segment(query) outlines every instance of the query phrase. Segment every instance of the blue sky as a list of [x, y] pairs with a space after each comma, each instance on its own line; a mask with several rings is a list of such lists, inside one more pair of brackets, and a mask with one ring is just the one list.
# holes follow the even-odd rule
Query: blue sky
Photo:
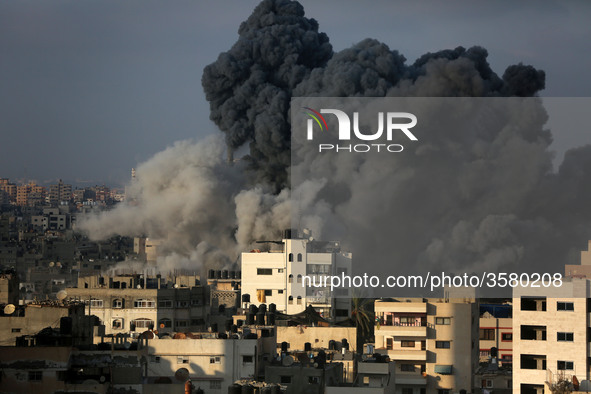
[[[246, 19], [258, 2], [241, 0], [217, 2], [196, 0], [62, 1], [22, 1], [0, 2], [0, 177], [35, 179], [42, 183], [59, 178], [77, 182], [121, 184], [129, 177], [130, 169], [178, 140], [197, 139], [218, 131], [208, 118], [209, 110], [201, 85], [202, 69], [236, 41], [239, 23]], [[502, 74], [506, 66], [520, 62], [546, 70], [547, 82], [543, 96], [591, 96], [591, 27], [591, 3], [583, 1], [378, 1], [327, 1], [302, 1], [308, 17], [318, 19], [320, 30], [327, 33], [336, 52], [368, 37], [376, 38], [402, 53], [409, 63], [425, 52], [461, 46], [481, 45], [489, 50], [489, 61], [496, 72]], [[585, 133], [555, 134], [557, 150], [587, 142]]]

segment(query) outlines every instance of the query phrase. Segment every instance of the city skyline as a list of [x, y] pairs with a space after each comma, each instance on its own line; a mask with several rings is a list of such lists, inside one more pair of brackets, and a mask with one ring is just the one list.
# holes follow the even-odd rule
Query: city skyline
[[[201, 81], [203, 67], [212, 62], [236, 40], [238, 24], [250, 14], [259, 1], [239, 2], [232, 6], [210, 3], [178, 1], [163, 6], [156, 2], [143, 2], [141, 10], [132, 3], [108, 2], [79, 4], [70, 8], [67, 2], [57, 1], [50, 4], [6, 3], [0, 5], [0, 74], [4, 87], [0, 95], [3, 143], [0, 148], [0, 166], [5, 176], [15, 180], [35, 179], [40, 183], [51, 183], [60, 178], [74, 184], [109, 184], [121, 187], [130, 177], [129, 170], [176, 141], [220, 133], [209, 119], [209, 106], [204, 97]], [[379, 2], [372, 8], [351, 2], [319, 4], [303, 1], [306, 15], [319, 21], [320, 31], [328, 33], [335, 52], [367, 37], [376, 38], [406, 57], [409, 65], [423, 53], [461, 46], [480, 45], [488, 49], [490, 66], [497, 71], [520, 61], [546, 71], [546, 87], [541, 96], [589, 96], [591, 79], [584, 70], [589, 62], [587, 17], [590, 5], [579, 2], [537, 2], [535, 9], [525, 3], [513, 4], [452, 2], [442, 6], [436, 3]], [[557, 161], [566, 148], [590, 142], [583, 135], [554, 133]]]

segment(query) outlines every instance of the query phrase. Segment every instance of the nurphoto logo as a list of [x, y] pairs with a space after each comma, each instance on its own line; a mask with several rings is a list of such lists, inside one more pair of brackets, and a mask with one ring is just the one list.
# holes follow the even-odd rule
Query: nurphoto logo
[[417, 125], [417, 118], [414, 114], [406, 112], [377, 112], [378, 124], [377, 131], [373, 132], [361, 132], [359, 125], [359, 112], [353, 112], [353, 122], [345, 112], [337, 109], [321, 109], [318, 111], [308, 107], [304, 107], [306, 114], [310, 117], [307, 121], [307, 140], [313, 140], [315, 123], [321, 132], [328, 131], [328, 124], [325, 118], [322, 114], [330, 114], [335, 116], [338, 123], [338, 141], [351, 141], [352, 138], [363, 141], [376, 141], [382, 138], [385, 128], [386, 140], [389, 143], [381, 143], [337, 144], [319, 143], [319, 152], [332, 151], [339, 152], [343, 151], [348, 152], [358, 152], [363, 153], [373, 151], [378, 152], [385, 151], [394, 153], [403, 151], [403, 146], [401, 144], [391, 143], [395, 134], [400, 132], [411, 141], [418, 141], [415, 135], [409, 130]]

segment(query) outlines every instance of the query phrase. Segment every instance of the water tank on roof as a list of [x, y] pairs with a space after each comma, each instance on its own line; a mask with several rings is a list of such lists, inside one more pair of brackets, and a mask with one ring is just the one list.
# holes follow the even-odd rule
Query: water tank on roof
[[241, 388], [241, 394], [254, 394], [254, 387], [249, 385], [243, 385]]
[[266, 315], [267, 325], [272, 326], [274, 326], [276, 321], [275, 317], [275, 313], [269, 312]]
[[241, 394], [241, 386], [237, 384], [233, 384], [229, 386], [228, 387], [228, 394]]

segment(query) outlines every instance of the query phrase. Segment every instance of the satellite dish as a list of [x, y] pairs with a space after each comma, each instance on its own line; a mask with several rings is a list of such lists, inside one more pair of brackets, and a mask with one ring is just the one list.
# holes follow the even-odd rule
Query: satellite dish
[[179, 286], [178, 284], [174, 284], [174, 287], [175, 289], [180, 287]]
[[4, 313], [5, 315], [9, 315], [15, 312], [16, 308], [15, 305], [11, 304], [9, 304], [4, 307]]
[[49, 267], [54, 267], [55, 263], [53, 261], [49, 263]]
[[179, 368], [175, 373], [175, 378], [180, 381], [185, 381], [188, 379], [189, 375], [189, 371], [185, 368]]
[[285, 366], [291, 366], [294, 362], [294, 358], [292, 356], [288, 355], [282, 360], [282, 365]]
[[65, 299], [67, 297], [67, 293], [66, 290], [59, 290], [56, 295], [57, 299], [61, 301]]
[[104, 383], [106, 380], [106, 378], [103, 374], [101, 377], [100, 375], [99, 381], [100, 383]]
[[141, 289], [141, 285], [138, 284], [136, 288], [139, 289]]

